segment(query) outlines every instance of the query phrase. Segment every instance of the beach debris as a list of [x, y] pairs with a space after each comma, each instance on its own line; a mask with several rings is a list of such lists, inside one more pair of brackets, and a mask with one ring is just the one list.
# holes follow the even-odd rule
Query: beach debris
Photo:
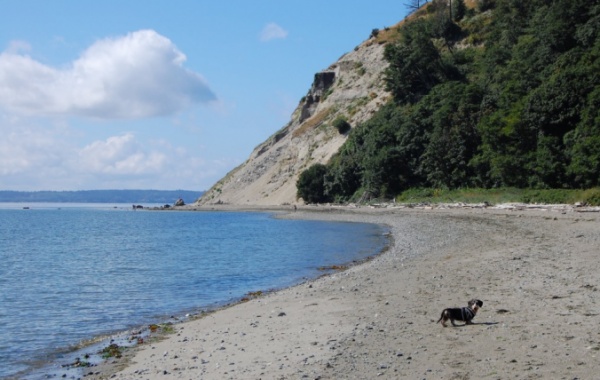
[[263, 291], [258, 290], [260, 291], [248, 292], [241, 300], [241, 302], [246, 302], [252, 299], [258, 298], [259, 297], [263, 295]]
[[82, 361], [78, 356], [73, 363], [70, 363], [62, 365], [63, 368], [75, 368], [86, 367], [90, 367], [91, 365], [90, 363], [86, 361]]
[[142, 335], [143, 333], [143, 331], [139, 330], [141, 331], [133, 331], [131, 334], [128, 338], [128, 342], [134, 342], [134, 341], [138, 344], [142, 344], [144, 341], [144, 339]]
[[322, 266], [317, 268], [318, 270], [323, 271], [332, 271], [330, 270], [341, 271], [346, 270], [348, 267], [344, 265], [332, 265], [330, 266]]
[[149, 329], [150, 333], [155, 333], [160, 332], [166, 334], [174, 333], [175, 331], [174, 324], [171, 322], [165, 322], [167, 323], [157, 324], [152, 324], [148, 326], [148, 331]]
[[160, 324], [159, 327], [161, 328], [162, 332], [162, 333], [169, 334], [174, 333], [175, 331], [174, 324], [171, 322], [165, 322], [167, 323]]
[[107, 359], [112, 357], [117, 358], [121, 358], [122, 356], [122, 348], [118, 345], [114, 343], [113, 343], [101, 350], [100, 353], [104, 359]]

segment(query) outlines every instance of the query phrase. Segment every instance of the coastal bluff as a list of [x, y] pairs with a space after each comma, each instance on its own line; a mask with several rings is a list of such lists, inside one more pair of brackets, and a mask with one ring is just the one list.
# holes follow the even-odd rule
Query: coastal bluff
[[322, 71], [315, 74], [313, 83], [306, 96], [302, 98], [287, 124], [255, 148], [248, 159], [230, 172], [213, 186], [197, 201], [198, 205], [224, 204], [239, 205], [274, 205], [297, 204], [296, 193], [296, 183], [300, 174], [310, 166], [317, 163], [325, 164], [338, 150], [346, 140], [348, 132], [340, 133], [334, 126], [334, 121], [339, 118], [343, 118], [353, 127], [369, 119], [391, 96], [385, 89], [384, 72], [388, 65], [384, 58], [384, 49], [387, 42], [386, 35], [394, 32], [394, 27], [373, 35]]

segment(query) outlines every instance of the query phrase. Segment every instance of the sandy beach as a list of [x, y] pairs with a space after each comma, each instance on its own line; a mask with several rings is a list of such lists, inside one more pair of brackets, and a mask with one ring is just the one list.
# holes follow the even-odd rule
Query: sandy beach
[[[298, 211], [279, 215], [291, 218], [371, 222], [389, 225], [394, 238], [389, 250], [370, 261], [290, 288], [268, 294], [174, 326], [175, 331], [161, 340], [145, 342], [120, 359], [110, 359], [105, 365], [89, 368], [88, 379], [507, 379], [594, 379], [600, 372], [600, 283], [600, 216], [598, 212], [579, 212], [572, 209], [555, 211], [481, 208], [431, 209], [388, 208], [345, 208], [341, 209], [301, 207]], [[464, 306], [471, 297], [481, 299], [484, 303], [471, 326], [444, 327], [436, 323], [443, 308]]]

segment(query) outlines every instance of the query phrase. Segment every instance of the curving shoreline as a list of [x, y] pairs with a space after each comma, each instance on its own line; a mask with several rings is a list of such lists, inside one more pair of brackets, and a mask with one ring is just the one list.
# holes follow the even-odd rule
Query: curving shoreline
[[[600, 337], [597, 331], [600, 313], [597, 278], [599, 270], [600, 220], [598, 213], [487, 209], [399, 209], [302, 207], [296, 212], [281, 213], [278, 217], [329, 220], [361, 221], [388, 225], [393, 235], [393, 245], [386, 253], [358, 266], [220, 310], [199, 319], [175, 325], [175, 332], [161, 341], [142, 344], [125, 359], [113, 360], [90, 370], [96, 373], [85, 378], [150, 379], [242, 379], [319, 378], [323, 379], [406, 378], [593, 378], [599, 369]], [[482, 299], [484, 304], [472, 327], [443, 328], [435, 322], [443, 308], [462, 305], [473, 296]]]

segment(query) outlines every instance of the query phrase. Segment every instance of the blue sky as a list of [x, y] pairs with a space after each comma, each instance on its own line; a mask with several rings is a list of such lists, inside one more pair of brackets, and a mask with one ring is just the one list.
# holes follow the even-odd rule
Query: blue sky
[[310, 87], [314, 74], [326, 68], [367, 38], [372, 29], [395, 25], [407, 14], [402, 0], [338, 0], [124, 1], [20, 0], [2, 2], [0, 28], [0, 190], [178, 189], [205, 190], [246, 159], [256, 146], [288, 122], [292, 112]]

